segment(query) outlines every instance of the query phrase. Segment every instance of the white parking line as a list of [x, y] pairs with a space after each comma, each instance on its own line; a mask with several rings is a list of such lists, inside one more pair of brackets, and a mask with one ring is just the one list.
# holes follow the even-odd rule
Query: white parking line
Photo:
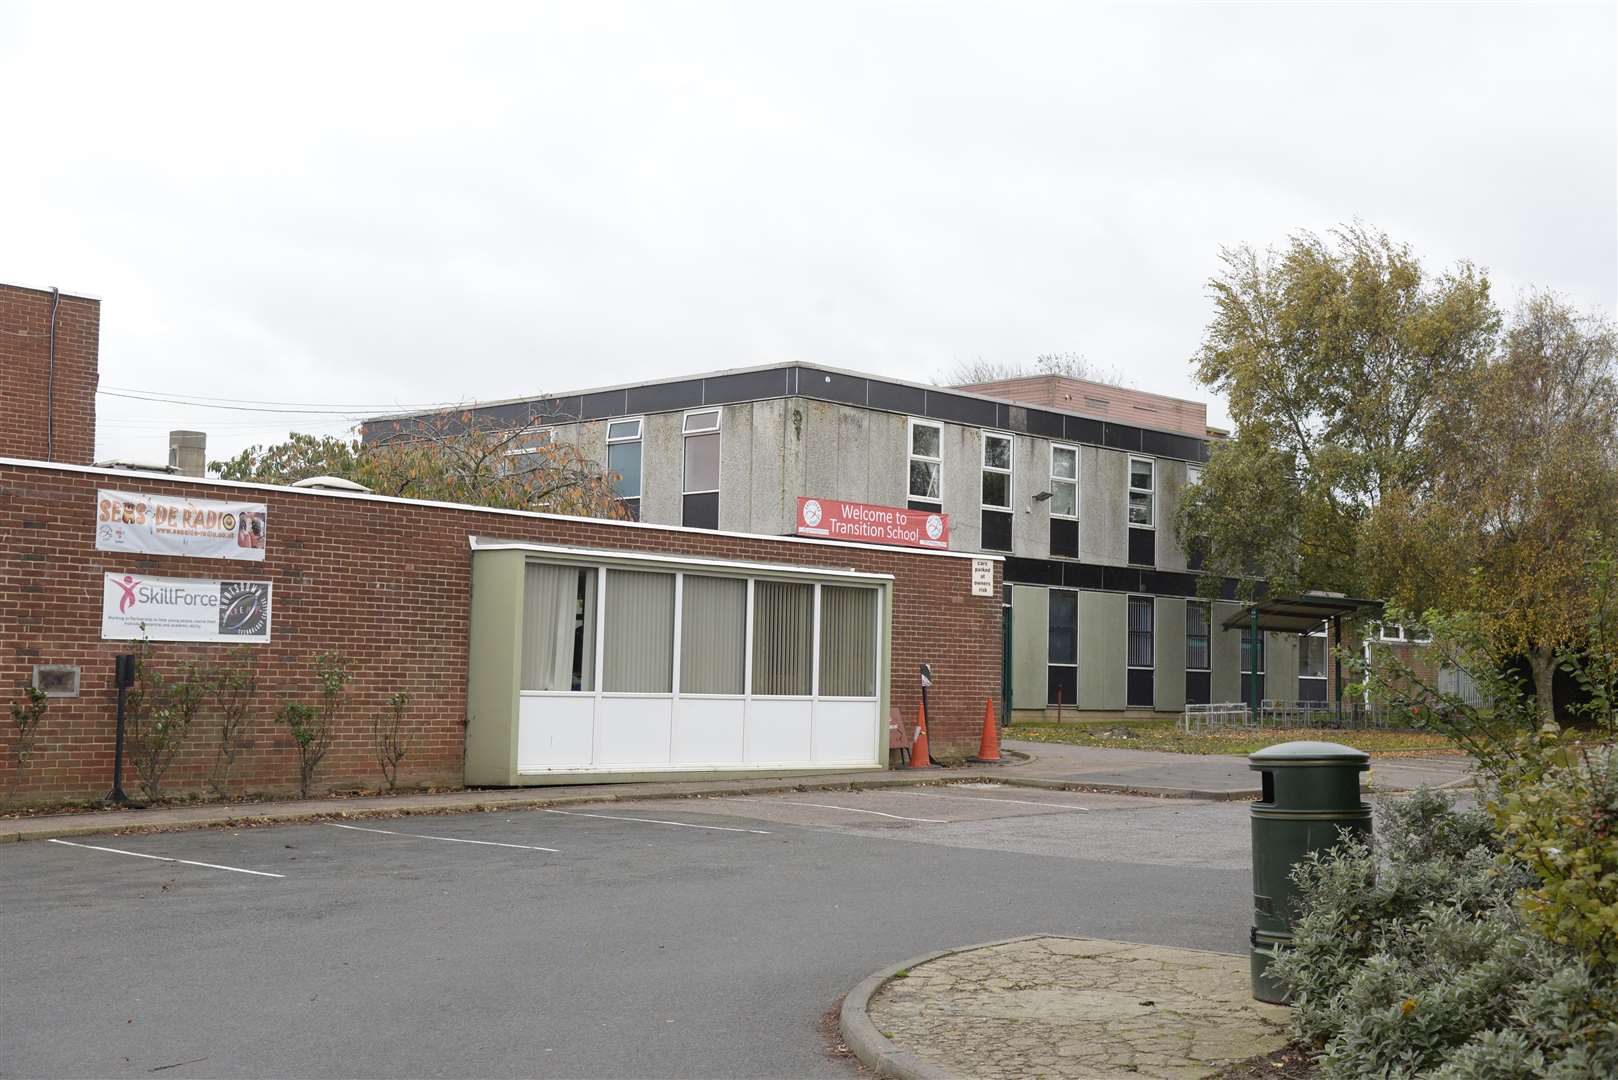
[[125, 850], [71, 842], [52, 838], [47, 842], [66, 846], [168, 862], [274, 878], [284, 878], [285, 875], [274, 873], [155, 855]]
[[708, 830], [747, 833], [759, 835], [771, 835], [768, 831], [764, 830], [696, 824], [666, 820], [559, 810], [548, 808], [540, 808], [548, 813], [572, 816], [579, 816], [609, 820], [657, 824]]
[[558, 849], [548, 847], [457, 838], [427, 834], [415, 834], [381, 829], [360, 827], [329, 822], [323, 823], [338, 828], [387, 835], [412, 838], [439, 840], [450, 842], [555, 853], [560, 853]]
[[1089, 812], [1089, 808], [1072, 804], [1062, 804], [1040, 801], [972, 796], [908, 790], [904, 790], [893, 793], [935, 798], [940, 798], [997, 803], [1007, 803], [1069, 809]]
[[848, 807], [831, 804], [820, 804], [785, 800], [763, 799], [751, 797], [740, 797], [737, 801], [755, 801], [777, 803], [788, 805], [828, 809], [879, 816], [898, 820], [925, 823], [950, 823], [944, 819], [929, 819], [909, 817], [877, 811]]

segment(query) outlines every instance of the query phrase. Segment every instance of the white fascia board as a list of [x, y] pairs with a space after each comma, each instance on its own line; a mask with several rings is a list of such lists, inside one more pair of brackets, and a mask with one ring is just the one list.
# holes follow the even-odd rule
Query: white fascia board
[[473, 552], [508, 550], [516, 550], [587, 562], [635, 562], [706, 569], [883, 582], [892, 582], [895, 575], [854, 570], [810, 566], [730, 560], [611, 549], [588, 548], [488, 539], [471, 534], [468, 539]]

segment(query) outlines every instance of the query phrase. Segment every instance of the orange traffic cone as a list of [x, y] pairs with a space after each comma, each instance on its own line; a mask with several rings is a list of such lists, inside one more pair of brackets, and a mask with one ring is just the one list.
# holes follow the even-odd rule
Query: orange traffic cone
[[978, 755], [973, 760], [980, 763], [999, 763], [1001, 759], [998, 747], [998, 736], [993, 708], [992, 699], [986, 698], [983, 724]]
[[916, 732], [911, 746], [909, 768], [914, 769], [930, 767], [930, 758], [927, 737], [925, 707], [921, 706], [918, 710], [918, 722]]

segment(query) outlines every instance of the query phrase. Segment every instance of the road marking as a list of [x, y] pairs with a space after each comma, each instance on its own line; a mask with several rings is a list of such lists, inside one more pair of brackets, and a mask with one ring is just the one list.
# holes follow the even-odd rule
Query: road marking
[[274, 878], [284, 878], [285, 875], [274, 873], [221, 865], [112, 848], [71, 842], [52, 838], [46, 842], [78, 848], [125, 855], [168, 862]]
[[950, 823], [944, 819], [928, 819], [909, 817], [877, 811], [848, 807], [831, 804], [822, 804], [785, 800], [761, 799], [750, 797], [742, 797], [739, 801], [759, 801], [798, 806], [820, 808], [872, 815], [898, 820], [925, 823]]
[[920, 796], [924, 797], [954, 799], [995, 803], [1005, 803], [1070, 809], [1089, 812], [1089, 808], [1072, 804], [1061, 804], [1041, 801], [984, 797], [905, 790], [893, 793]]
[[770, 835], [769, 831], [753, 829], [696, 824], [666, 820], [559, 810], [548, 808], [540, 808], [548, 813], [572, 816], [579, 816], [609, 820], [657, 824], [708, 830], [747, 833], [759, 835]]
[[427, 834], [416, 834], [327, 822], [323, 823], [337, 828], [402, 837], [439, 840], [451, 842], [556, 853], [560, 853], [560, 849], [538, 846], [457, 838]]

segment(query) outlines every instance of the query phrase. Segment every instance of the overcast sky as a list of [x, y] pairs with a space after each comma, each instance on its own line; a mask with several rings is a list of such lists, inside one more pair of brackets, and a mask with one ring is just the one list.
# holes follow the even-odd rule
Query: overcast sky
[[[1222, 244], [1266, 245], [1357, 217], [1411, 243], [1434, 269], [1465, 257], [1489, 268], [1504, 304], [1536, 284], [1611, 314], [1618, 305], [1618, 42], [1614, 5], [1450, 4], [1031, 6], [1006, 4], [592, 3], [456, 5], [5, 4], [0, 10], [0, 279], [102, 298], [102, 387], [364, 409], [522, 395], [795, 359], [926, 381], [961, 359], [1027, 360], [1039, 352], [1079, 351], [1143, 389], [1202, 398], [1188, 367], [1210, 309], [1204, 288]], [[170, 426], [206, 429], [213, 457], [296, 430], [342, 431], [347, 419], [157, 406], [102, 396], [98, 455], [163, 460]]]

